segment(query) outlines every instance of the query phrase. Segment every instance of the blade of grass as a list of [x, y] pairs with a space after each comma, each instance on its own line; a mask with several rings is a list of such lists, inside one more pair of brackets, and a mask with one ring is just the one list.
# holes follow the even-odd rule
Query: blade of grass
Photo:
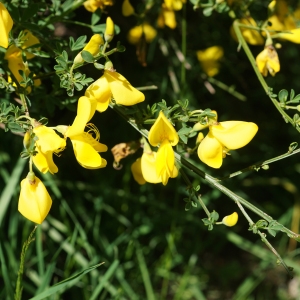
[[104, 264], [105, 263], [100, 263], [98, 264], [90, 267], [66, 279], [49, 288], [49, 289], [32, 298], [29, 299], [32, 300], [41, 300], [56, 293], [60, 293], [68, 289], [76, 284], [80, 279], [83, 276], [95, 269]]
[[103, 288], [107, 282], [113, 275], [115, 273], [117, 268], [119, 264], [119, 260], [115, 260], [111, 265], [107, 271], [104, 275], [100, 280], [100, 281], [99, 285], [95, 288], [93, 293], [91, 297], [90, 296], [90, 300], [95, 300], [101, 292]]
[[14, 194], [16, 190], [16, 188], [20, 181], [20, 177], [24, 168], [26, 161], [25, 159], [19, 158], [7, 183], [1, 195], [0, 200], [0, 228], [7, 209], [12, 197]]
[[9, 276], [8, 270], [3, 252], [1, 242], [0, 245], [0, 253], [1, 271], [4, 282], [6, 292], [6, 296], [8, 300], [11, 299], [11, 300], [14, 298], [14, 294], [12, 285], [11, 284], [11, 280]]
[[136, 254], [140, 269], [142, 277], [146, 292], [147, 298], [149, 300], [154, 300], [156, 299], [155, 296], [150, 278], [149, 272], [147, 267], [143, 253], [138, 243], [137, 242], [136, 249]]

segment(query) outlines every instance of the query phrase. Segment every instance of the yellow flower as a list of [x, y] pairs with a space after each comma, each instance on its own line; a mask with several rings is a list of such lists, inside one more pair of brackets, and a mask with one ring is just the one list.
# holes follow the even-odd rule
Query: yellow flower
[[266, 46], [262, 52], [257, 55], [256, 59], [256, 63], [260, 72], [264, 75], [262, 76], [267, 76], [268, 72], [273, 76], [280, 70], [280, 65], [277, 52], [276, 52], [275, 48], [271, 45], [267, 46]]
[[[106, 167], [107, 161], [101, 157], [98, 152], [103, 152], [107, 151], [107, 146], [103, 144], [99, 143], [100, 134], [97, 128], [92, 124], [86, 124], [92, 117], [95, 111], [96, 101], [90, 99], [84, 96], [78, 100], [77, 115], [72, 125], [73, 126], [69, 126], [65, 133], [65, 136], [70, 138], [72, 143], [75, 156], [79, 164], [85, 168], [90, 169], [94, 169]], [[84, 130], [87, 126], [89, 132], [84, 132]]]
[[230, 215], [224, 217], [222, 221], [223, 224], [229, 227], [231, 227], [235, 225], [236, 225], [236, 224], [238, 220], [238, 214], [235, 212]]
[[[26, 49], [40, 43], [39, 39], [32, 34], [29, 30], [24, 30], [21, 36], [18, 41], [18, 44], [12, 44], [7, 50], [5, 54], [5, 59], [9, 60], [10, 58], [17, 57], [15, 56], [21, 57], [22, 53], [22, 50], [26, 55], [26, 59], [32, 59], [35, 55], [31, 53], [27, 50], [26, 52]], [[39, 49], [41, 48], [36, 48]]]
[[147, 43], [151, 43], [154, 38], [156, 37], [157, 33], [157, 32], [152, 26], [147, 23], [143, 23], [142, 25], [139, 25], [132, 28], [128, 33], [128, 34], [127, 38], [130, 43], [135, 45], [138, 44], [142, 37], [144, 37]]
[[177, 25], [175, 13], [173, 9], [170, 9], [166, 7], [163, 3], [161, 12], [158, 17], [157, 24], [159, 28], [164, 28], [164, 26], [166, 26], [172, 29], [176, 28]]
[[216, 168], [220, 168], [222, 164], [223, 158], [225, 157], [229, 150], [234, 150], [243, 147], [249, 143], [255, 135], [258, 129], [257, 125], [251, 122], [235, 121], [227, 121], [214, 124], [209, 126], [209, 132], [206, 136], [201, 142], [198, 148], [198, 155], [201, 161], [211, 167]]
[[[19, 72], [19, 70], [25, 71], [24, 72], [26, 76], [28, 76], [30, 72], [28, 65], [28, 62], [24, 63], [22, 59], [22, 57], [17, 55], [18, 56], [10, 56], [10, 58], [8, 60], [8, 67], [11, 72], [14, 76], [16, 80], [20, 83], [23, 79]], [[34, 76], [33, 78], [34, 82], [34, 86], [38, 86], [41, 84], [41, 80], [39, 79], [34, 79]], [[31, 87], [27, 87], [26, 91], [27, 91], [28, 95], [31, 91]], [[8, 82], [13, 82], [11, 76], [8, 76]], [[13, 86], [17, 86], [14, 81]], [[24, 86], [22, 83], [21, 86]]]
[[219, 73], [219, 71], [220, 65], [218, 61], [224, 56], [223, 48], [219, 46], [213, 46], [201, 51], [197, 51], [197, 57], [204, 71], [208, 76], [212, 77], [217, 74]]
[[146, 182], [145, 177], [144, 179], [141, 167], [141, 158], [138, 158], [131, 166], [131, 171], [136, 182], [141, 185], [145, 184]]
[[[259, 31], [253, 29], [240, 27], [241, 32], [245, 40], [248, 44], [255, 45], [263, 45], [265, 42]], [[255, 21], [252, 17], [247, 17], [249, 18], [244, 18], [239, 20], [239, 23], [250, 26], [258, 27]], [[234, 30], [233, 27], [231, 27], [230, 32], [233, 38], [237, 41], [238, 41]]]
[[[149, 132], [148, 138], [149, 142], [152, 146], [159, 146], [158, 152], [155, 158], [155, 168], [157, 177], [161, 178], [163, 185], [167, 184], [169, 177], [173, 176], [175, 165], [175, 157], [174, 152], [172, 147], [178, 144], [179, 138], [177, 133], [173, 126], [165, 116], [161, 110], [159, 115]], [[143, 169], [143, 163], [142, 165], [142, 171]], [[144, 171], [143, 173], [145, 178]]]
[[29, 172], [27, 178], [23, 179], [21, 183], [21, 188], [18, 205], [18, 211], [26, 218], [35, 223], [41, 224], [48, 214], [50, 210], [52, 204], [52, 200], [47, 190], [44, 185], [39, 178], [35, 177], [33, 172]]
[[157, 166], [160, 162], [157, 161], [158, 155], [158, 153], [153, 151], [149, 153], [145, 152], [143, 154], [140, 161], [141, 167], [141, 173], [145, 181], [150, 183], [154, 183], [154, 184], [162, 182], [165, 186], [167, 184], [168, 180], [169, 177], [174, 178], [178, 177], [178, 171], [177, 167], [173, 164], [173, 170], [171, 165], [170, 175], [168, 178], [165, 178], [166, 174], [158, 174], [157, 170]]
[[122, 12], [123, 16], [127, 17], [133, 15], [135, 13], [134, 9], [131, 4], [129, 0], [124, 0], [122, 6]]
[[87, 11], [94, 12], [99, 8], [102, 10], [107, 6], [112, 6], [113, 4], [113, 0], [88, 0], [83, 3], [83, 4]]
[[186, 0], [164, 0], [164, 2], [166, 6], [168, 9], [177, 10], [181, 10], [184, 2], [185, 4], [186, 2]]
[[[100, 34], [94, 34], [91, 38], [89, 42], [87, 44], [83, 49], [84, 51], [88, 51], [90, 53], [94, 56], [95, 56], [99, 53], [100, 47], [100, 46], [104, 44], [104, 42]], [[74, 64], [77, 64], [83, 62], [83, 60], [81, 54], [82, 50], [80, 53], [78, 53], [74, 60]]]
[[138, 103], [143, 102], [145, 98], [144, 94], [139, 91], [132, 86], [122, 75], [115, 71], [105, 70], [103, 76], [89, 86], [86, 91], [85, 94], [86, 97], [97, 100], [97, 105], [96, 109], [101, 112], [106, 110], [112, 98], [114, 99], [117, 104], [128, 106], [134, 105]]
[[109, 17], [107, 17], [106, 22], [106, 27], [105, 31], [104, 36], [106, 42], [110, 42], [113, 39], [114, 35], [114, 24], [113, 20]]
[[6, 48], [8, 47], [9, 41], [9, 34], [11, 30], [13, 25], [13, 21], [9, 13], [4, 5], [0, 2], [0, 33], [1, 31], [0, 38], [0, 46]]
[[40, 172], [45, 173], [49, 172], [53, 174], [58, 172], [58, 168], [53, 161], [53, 153], [58, 154], [64, 149], [66, 145], [66, 141], [62, 138], [51, 128], [47, 127], [43, 125], [39, 125], [33, 129], [34, 134], [35, 134], [37, 139], [35, 143], [37, 154], [33, 158], [33, 162]]

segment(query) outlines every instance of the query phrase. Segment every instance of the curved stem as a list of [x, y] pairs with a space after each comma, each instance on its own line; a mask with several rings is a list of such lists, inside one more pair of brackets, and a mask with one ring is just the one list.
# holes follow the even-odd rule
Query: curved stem
[[286, 120], [294, 126], [298, 132], [300, 132], [300, 128], [298, 128], [293, 120], [281, 107], [277, 100], [271, 96], [270, 89], [261, 73], [260, 72], [257, 67], [255, 59], [252, 54], [252, 53], [247, 44], [239, 28], [242, 25], [237, 21], [239, 20], [235, 20], [233, 24], [233, 27], [237, 36], [238, 40], [240, 44], [243, 48], [261, 84], [266, 93], [276, 108], [283, 117]]

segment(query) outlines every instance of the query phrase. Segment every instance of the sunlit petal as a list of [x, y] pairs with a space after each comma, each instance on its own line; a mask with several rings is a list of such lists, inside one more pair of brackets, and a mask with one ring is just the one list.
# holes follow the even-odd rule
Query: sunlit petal
[[156, 161], [156, 157], [157, 153], [155, 152], [151, 152], [153, 153], [143, 153], [141, 160], [141, 168], [143, 176], [146, 181], [150, 183], [159, 183], [162, 181], [161, 177], [157, 175], [155, 163]]
[[254, 137], [258, 130], [258, 126], [254, 123], [250, 122], [234, 121], [229, 121], [225, 122], [220, 122], [220, 125], [214, 125], [210, 127], [211, 132], [216, 139], [227, 148], [232, 150], [237, 149], [243, 147], [249, 143]]
[[96, 109], [100, 112], [101, 112], [105, 111], [108, 107], [109, 103], [111, 99], [111, 92], [110, 87], [107, 80], [105, 76], [101, 76], [98, 80], [91, 84], [87, 89], [85, 93], [85, 96], [90, 98], [94, 98], [97, 100], [97, 104]]
[[152, 126], [149, 132], [148, 138], [151, 145], [153, 146], [157, 146], [165, 140], [168, 140], [171, 144], [173, 146], [177, 144], [179, 140], [179, 137], [175, 129], [168, 119], [167, 119], [162, 111], [160, 111], [159, 115], [155, 122]]
[[93, 146], [87, 143], [82, 135], [78, 135], [71, 138], [71, 140], [76, 158], [80, 165], [81, 165], [85, 168], [90, 169], [100, 168], [102, 164], [102, 158], [94, 148]]
[[52, 204], [52, 201], [44, 185], [39, 178], [35, 177], [35, 183], [30, 182], [27, 178], [23, 179], [21, 183], [21, 190], [19, 198], [18, 209], [21, 214], [29, 220], [38, 224], [41, 224], [49, 212]]
[[92, 118], [94, 114], [96, 109], [97, 103], [94, 99], [91, 99], [85, 96], [79, 97], [77, 109], [77, 114], [73, 123], [69, 128], [66, 134], [66, 136], [70, 137], [73, 136], [80, 134], [83, 132], [88, 121]]
[[137, 183], [141, 185], [145, 184], [146, 182], [146, 181], [143, 176], [141, 164], [141, 158], [138, 158], [131, 166], [131, 170], [134, 178]]
[[144, 101], [145, 97], [143, 93], [139, 91], [131, 85], [127, 79], [120, 74], [116, 72], [111, 72], [107, 70], [103, 73], [108, 82], [113, 97], [117, 104], [119, 104], [127, 106], [135, 105], [136, 104]]
[[198, 148], [198, 155], [201, 161], [208, 165], [209, 166], [215, 168], [220, 168], [222, 164], [223, 158], [223, 147], [221, 143], [213, 136], [211, 132], [210, 131], [204, 139], [203, 139]]

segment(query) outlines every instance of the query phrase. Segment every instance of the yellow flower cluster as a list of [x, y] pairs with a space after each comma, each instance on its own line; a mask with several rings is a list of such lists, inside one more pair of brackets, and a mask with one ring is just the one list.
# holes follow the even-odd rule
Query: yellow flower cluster
[[[71, 141], [76, 159], [81, 166], [88, 169], [96, 169], [105, 167], [107, 163], [105, 159], [101, 157], [100, 153], [107, 151], [107, 146], [99, 142], [100, 136], [99, 130], [90, 122], [96, 111], [103, 112], [107, 109], [110, 102], [113, 101], [119, 105], [131, 106], [144, 101], [145, 97], [143, 93], [134, 88], [127, 79], [113, 69], [111, 62], [108, 62], [103, 75], [86, 89], [85, 95], [79, 98], [78, 103], [76, 116], [71, 126], [61, 125], [51, 128], [43, 125], [35, 121], [32, 122], [32, 135], [28, 132], [25, 134], [24, 141], [25, 148], [30, 147], [30, 140], [33, 139], [35, 153], [31, 158], [33, 163], [40, 172], [45, 173], [49, 172], [53, 174], [59, 171], [53, 160], [53, 154], [59, 155], [65, 148], [67, 137]], [[52, 200], [42, 182], [32, 172], [21, 182], [21, 191], [19, 201], [19, 212], [33, 222], [40, 223], [44, 220], [48, 213], [52, 204]], [[95, 57], [104, 43], [101, 35], [97, 34], [92, 37], [83, 50], [90, 52]], [[114, 34], [114, 25], [112, 20], [108, 18], [105, 36], [106, 43], [112, 39]], [[83, 61], [81, 51], [75, 58], [73, 64], [75, 65]], [[27, 46], [22, 48], [25, 52]], [[18, 52], [10, 50], [13, 54]]]

